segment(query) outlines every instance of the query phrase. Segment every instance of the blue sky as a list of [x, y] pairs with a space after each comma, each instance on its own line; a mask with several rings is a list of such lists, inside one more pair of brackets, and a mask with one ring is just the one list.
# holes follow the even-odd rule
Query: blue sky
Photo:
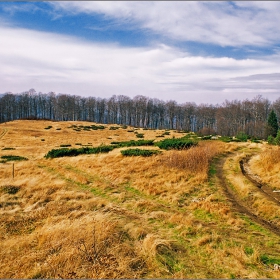
[[54, 92], [85, 96], [108, 97], [121, 94], [133, 97], [139, 94], [165, 100], [175, 100], [179, 103], [189, 102], [204, 103], [221, 103], [225, 100], [253, 98], [259, 94], [272, 101], [280, 97], [280, 1], [256, 1], [154, 1], [100, 1], [48, 1], [44, 2], [0, 2], [0, 34], [1, 38], [0, 51], [0, 92], [22, 92], [33, 88], [38, 92]]

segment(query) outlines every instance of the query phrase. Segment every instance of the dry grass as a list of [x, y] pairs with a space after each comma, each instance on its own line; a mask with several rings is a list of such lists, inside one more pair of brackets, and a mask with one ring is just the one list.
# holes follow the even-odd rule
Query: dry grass
[[199, 145], [183, 151], [172, 151], [163, 156], [162, 160], [162, 164], [163, 164], [171, 168], [184, 169], [185, 173], [194, 174], [201, 174], [202, 180], [207, 178], [209, 169], [209, 165], [212, 159], [217, 155], [225, 151], [227, 146], [229, 146], [224, 143], [220, 142], [200, 142]]
[[[280, 210], [278, 205], [276, 202], [268, 200], [264, 193], [263, 193], [247, 179], [242, 175], [239, 164], [240, 160], [247, 154], [243, 153], [232, 157], [228, 158], [224, 167], [224, 170], [227, 175], [227, 179], [230, 183], [233, 189], [242, 201], [246, 202], [253, 210], [255, 214], [267, 220], [272, 221], [280, 227], [280, 219], [279, 221], [280, 214]], [[267, 152], [264, 152], [257, 156], [258, 159], [264, 156], [267, 160], [268, 158]], [[256, 161], [253, 166], [252, 161], [254, 162], [257, 159], [250, 160], [250, 167], [256, 166]], [[265, 176], [259, 174], [263, 180]], [[256, 172], [256, 167], [252, 171]], [[266, 173], [266, 177], [267, 175], [270, 173]]]
[[255, 157], [250, 161], [250, 165], [254, 173], [261, 177], [263, 182], [269, 184], [273, 189], [280, 190], [280, 184], [279, 186], [280, 176], [280, 172], [279, 174], [280, 166], [280, 148], [276, 146], [269, 146], [267, 145], [259, 155]]
[[[12, 154], [27, 157], [28, 161], [15, 163], [15, 179], [12, 178], [12, 163], [0, 163], [0, 238], [1, 242], [0, 259], [0, 278], [228, 278], [232, 277], [247, 278], [277, 278], [280, 273], [272, 270], [272, 266], [265, 266], [260, 260], [261, 255], [266, 254], [280, 256], [280, 248], [277, 237], [248, 227], [248, 223], [231, 211], [228, 203], [214, 177], [208, 172], [211, 160], [219, 154], [233, 150], [238, 144], [229, 144], [207, 141], [203, 142], [197, 147], [181, 152], [164, 151], [163, 154], [146, 158], [137, 157], [131, 158], [122, 156], [119, 148], [105, 155], [84, 155], [68, 158], [44, 159], [44, 155], [50, 150], [64, 144], [69, 144], [73, 147], [78, 147], [76, 143], [98, 145], [118, 141], [137, 140], [135, 133], [127, 131], [134, 128], [109, 130], [110, 125], [103, 130], [93, 131], [75, 131], [69, 127], [73, 125], [92, 125], [92, 123], [79, 122], [15, 121], [0, 125], [3, 136], [0, 140], [0, 155]], [[138, 133], [144, 133], [146, 139], [154, 139], [165, 131], [143, 130], [139, 128]], [[182, 137], [180, 133], [171, 130], [169, 137]], [[244, 252], [251, 246], [254, 252], [249, 255]], [[10, 146], [15, 150], [2, 150]], [[48, 125], [53, 127], [47, 130]]]

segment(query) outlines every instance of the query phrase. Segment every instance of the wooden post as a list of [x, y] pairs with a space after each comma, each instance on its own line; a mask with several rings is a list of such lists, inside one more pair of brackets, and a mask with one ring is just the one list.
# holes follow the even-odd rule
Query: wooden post
[[14, 180], [14, 162], [12, 165], [12, 176]]

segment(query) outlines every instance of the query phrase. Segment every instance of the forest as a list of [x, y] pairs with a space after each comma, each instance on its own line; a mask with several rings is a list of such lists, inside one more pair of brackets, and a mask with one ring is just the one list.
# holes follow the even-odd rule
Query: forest
[[123, 95], [114, 95], [110, 98], [90, 97], [84, 97], [75, 95], [48, 93], [37, 93], [33, 88], [28, 91], [16, 94], [8, 92], [0, 96], [0, 123], [21, 119], [41, 119], [57, 121], [87, 121], [106, 124], [116, 124], [127, 125], [149, 129], [173, 129], [185, 131], [192, 131], [200, 135], [215, 135], [234, 136], [239, 133], [243, 133], [249, 136], [258, 139], [266, 139], [270, 134], [267, 127], [267, 120], [272, 110], [275, 112], [278, 120], [280, 119], [280, 97], [273, 102], [259, 95], [251, 100], [226, 100], [221, 104], [197, 104], [193, 102], [187, 102], [180, 104], [173, 100], [165, 101], [154, 98], [150, 98], [142, 95], [138, 95], [133, 98]]

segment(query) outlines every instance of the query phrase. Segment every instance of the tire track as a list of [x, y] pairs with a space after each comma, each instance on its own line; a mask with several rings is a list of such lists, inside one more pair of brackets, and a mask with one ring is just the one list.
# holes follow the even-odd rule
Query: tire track
[[3, 129], [0, 135], [0, 139], [1, 139], [7, 134], [8, 130], [9, 129]]
[[272, 189], [266, 184], [262, 183], [260, 179], [257, 178], [257, 176], [252, 174], [249, 169], [248, 164], [248, 163], [251, 158], [251, 156], [247, 156], [241, 160], [239, 162], [242, 173], [247, 179], [263, 193], [266, 197], [268, 199], [274, 202], [278, 205], [280, 206], [280, 194], [278, 193], [273, 193]]
[[[272, 223], [260, 217], [253, 213], [253, 211], [250, 207], [249, 205], [248, 205], [238, 197], [230, 187], [228, 183], [225, 175], [223, 171], [223, 167], [225, 163], [226, 159], [227, 158], [223, 158], [217, 163], [216, 168], [217, 166], [217, 171], [216, 175], [218, 179], [220, 184], [223, 188], [225, 194], [229, 201], [232, 205], [233, 209], [239, 213], [247, 215], [251, 220], [260, 225], [279, 236], [280, 236], [280, 231], [279, 227]], [[257, 189], [259, 189], [258, 185], [255, 185]]]

